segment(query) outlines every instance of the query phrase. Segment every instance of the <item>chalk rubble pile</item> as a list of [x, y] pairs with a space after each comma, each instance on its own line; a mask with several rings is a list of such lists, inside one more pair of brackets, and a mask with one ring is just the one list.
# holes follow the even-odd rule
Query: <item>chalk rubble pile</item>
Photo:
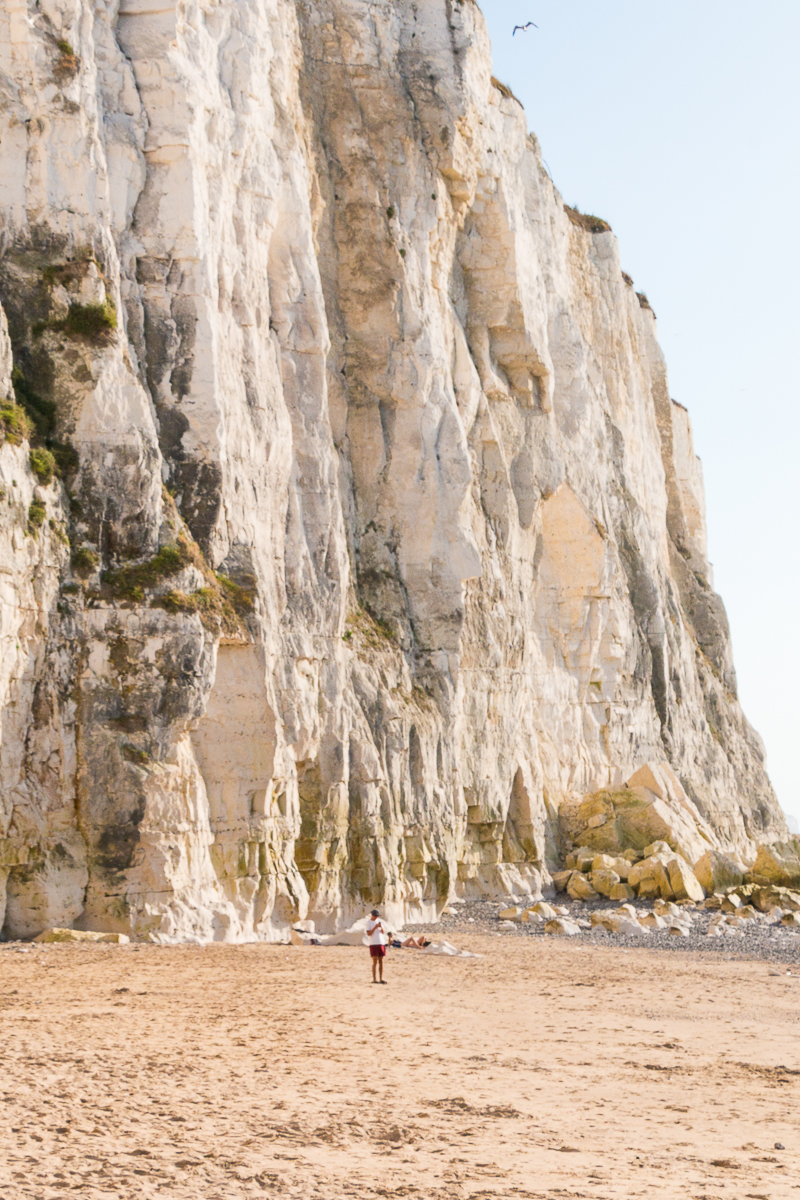
[[[620, 934], [626, 936], [642, 937], [651, 933], [662, 933], [671, 937], [685, 937], [701, 932], [710, 937], [743, 937], [747, 930], [779, 925], [788, 932], [800, 932], [800, 892], [789, 888], [749, 883], [723, 893], [715, 893], [702, 902], [687, 900], [678, 903], [657, 897], [650, 910], [627, 901], [614, 908], [595, 908], [589, 911], [588, 919], [577, 917], [567, 907], [538, 903], [530, 907], [511, 906], [498, 912], [500, 930], [511, 930], [519, 923], [541, 926], [544, 934], [571, 936], [584, 932]], [[697, 922], [710, 913], [712, 918], [700, 927]]]
[[[708, 833], [697, 820], [674, 778], [647, 766], [622, 789], [601, 791], [584, 799], [571, 817], [570, 833], [583, 841], [576, 849], [567, 838], [563, 869], [553, 872], [554, 890], [574, 901], [593, 903], [589, 925], [593, 931], [638, 935], [658, 930], [673, 936], [689, 936], [700, 912], [714, 913], [705, 930], [708, 936], [742, 936], [748, 925], [779, 924], [792, 930], [800, 928], [800, 839], [760, 845], [751, 863], [709, 845]], [[546, 933], [577, 934], [585, 922], [573, 920], [568, 910], [540, 903], [528, 908], [508, 908], [500, 914], [503, 920], [543, 924]], [[604, 899], [618, 902], [617, 908], [598, 908], [595, 903]], [[652, 902], [652, 910], [635, 907], [634, 901]], [[656, 832], [664, 835], [644, 845], [647, 835]], [[705, 842], [708, 847], [697, 857], [692, 856]], [[642, 786], [647, 776], [651, 787]]]

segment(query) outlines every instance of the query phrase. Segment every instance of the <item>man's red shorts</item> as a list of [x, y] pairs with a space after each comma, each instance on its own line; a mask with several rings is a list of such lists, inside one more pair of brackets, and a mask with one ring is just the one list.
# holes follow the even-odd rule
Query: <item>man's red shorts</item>
[[385, 945], [370, 945], [369, 949], [371, 958], [372, 957], [378, 958], [386, 956], [387, 948]]

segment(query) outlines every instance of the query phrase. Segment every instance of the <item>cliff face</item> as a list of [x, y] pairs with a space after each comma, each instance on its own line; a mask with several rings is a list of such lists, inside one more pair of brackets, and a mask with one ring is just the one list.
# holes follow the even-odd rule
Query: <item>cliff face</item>
[[139, 0], [9, 0], [0, 16], [0, 228], [0, 350], [5, 438], [0, 451], [0, 865], [7, 935], [26, 936], [52, 924], [121, 930], [162, 939], [276, 937], [299, 915], [330, 925], [379, 900], [399, 915], [432, 915], [452, 893], [538, 891], [558, 856], [558, 810], [597, 788], [620, 785], [645, 761], [671, 763], [711, 840], [744, 854], [785, 830], [756, 738], [739, 709], [724, 608], [710, 585], [701, 476], [686, 411], [670, 399], [652, 313], [621, 274], [615, 236], [575, 225], [546, 173], [518, 102], [493, 79], [484, 21], [472, 1], [250, 0], [152, 5]]

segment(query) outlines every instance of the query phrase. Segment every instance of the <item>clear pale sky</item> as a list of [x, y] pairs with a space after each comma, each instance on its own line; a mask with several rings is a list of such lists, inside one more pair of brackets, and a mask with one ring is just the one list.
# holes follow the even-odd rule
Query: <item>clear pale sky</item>
[[[800, 158], [800, 3], [796, 0], [610, 0], [480, 0], [492, 37], [495, 75], [510, 86], [523, 105], [556, 186], [566, 202], [608, 220], [619, 240], [622, 265], [653, 304], [669, 370], [671, 395], [689, 408], [705, 478], [710, 551], [715, 583], [729, 612], [741, 705], [766, 744], [768, 769], [784, 811], [800, 822], [800, 622], [800, 366]], [[513, 25], [531, 20], [539, 26], [512, 36]]]

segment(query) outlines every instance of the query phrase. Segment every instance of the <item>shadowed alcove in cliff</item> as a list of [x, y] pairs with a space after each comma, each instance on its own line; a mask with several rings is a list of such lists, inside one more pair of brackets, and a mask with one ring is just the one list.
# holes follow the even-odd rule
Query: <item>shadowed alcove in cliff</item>
[[534, 823], [534, 810], [530, 795], [524, 781], [522, 768], [518, 768], [513, 781], [508, 812], [503, 830], [503, 860], [507, 863], [536, 862], [539, 857], [535, 840]]
[[222, 643], [218, 649], [215, 680], [205, 713], [192, 735], [192, 741], [207, 791], [211, 827], [216, 833], [246, 827], [251, 818], [270, 816], [269, 808], [276, 741], [275, 716], [267, 700], [263, 654], [256, 646]]

